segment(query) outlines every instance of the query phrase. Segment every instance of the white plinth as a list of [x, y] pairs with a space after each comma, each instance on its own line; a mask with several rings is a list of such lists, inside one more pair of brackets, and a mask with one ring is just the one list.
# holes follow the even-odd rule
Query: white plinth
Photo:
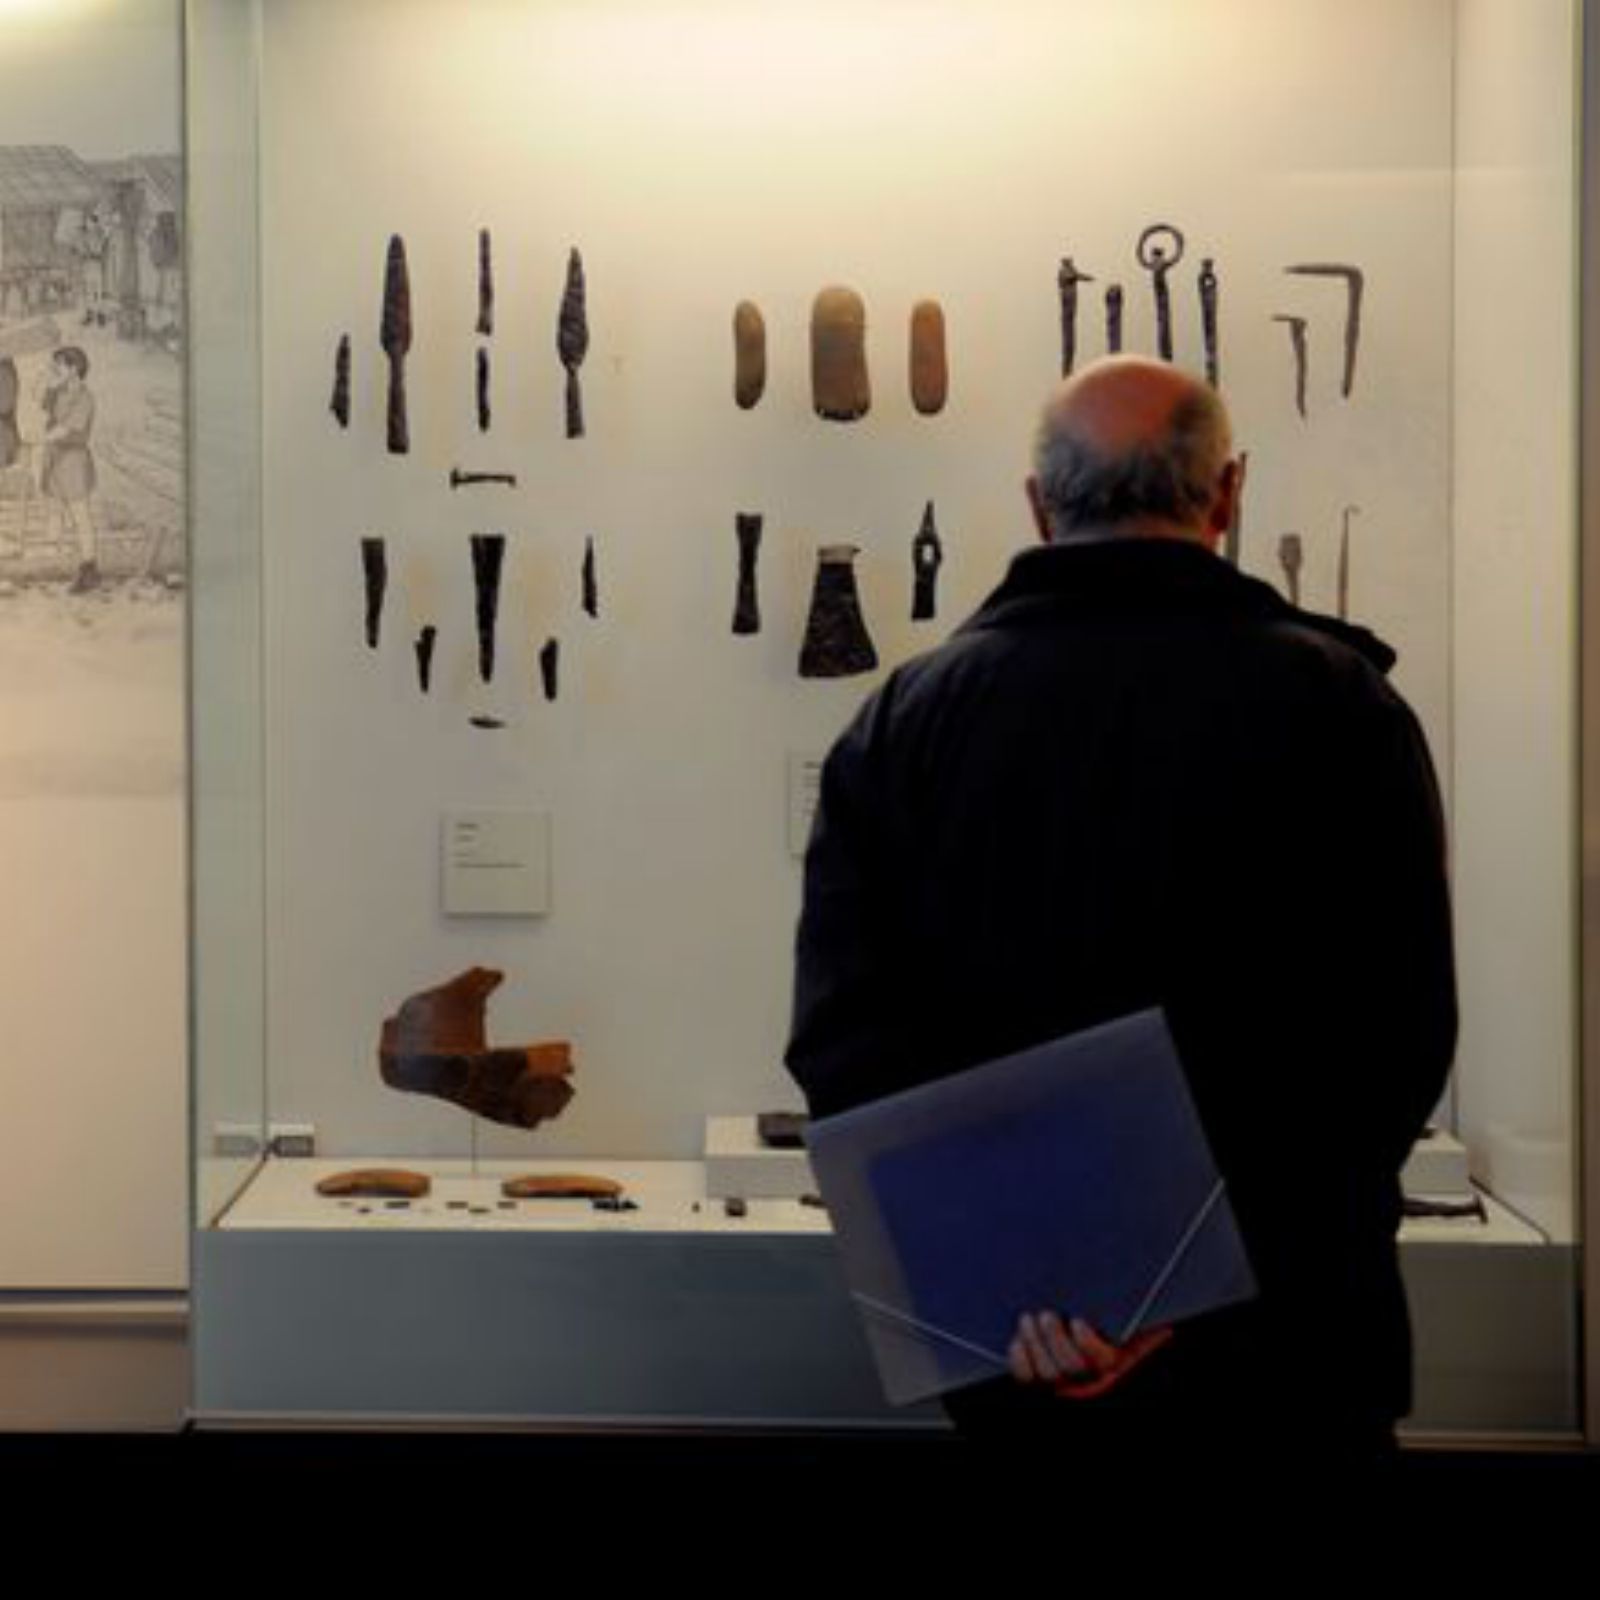
[[818, 1190], [806, 1151], [768, 1148], [760, 1139], [755, 1116], [707, 1118], [705, 1141], [706, 1192], [715, 1197], [734, 1196], [750, 1199], [783, 1199], [795, 1201]]

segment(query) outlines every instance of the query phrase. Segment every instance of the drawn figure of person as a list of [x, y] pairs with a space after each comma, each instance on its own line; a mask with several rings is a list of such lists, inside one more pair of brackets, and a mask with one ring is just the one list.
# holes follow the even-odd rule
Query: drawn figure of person
[[45, 415], [40, 483], [41, 493], [58, 501], [77, 542], [78, 568], [68, 592], [79, 595], [96, 589], [103, 580], [98, 564], [98, 532], [91, 503], [97, 477], [89, 442], [95, 411], [95, 401], [86, 381], [90, 363], [83, 349], [65, 345], [54, 352], [40, 399]]
[[107, 276], [109, 233], [104, 220], [97, 210], [91, 210], [84, 217], [76, 247], [82, 269], [84, 308], [84, 325], [106, 325]]
[[0, 471], [10, 467], [17, 461], [21, 446], [16, 414], [19, 391], [18, 375], [15, 363], [10, 356], [0, 357]]

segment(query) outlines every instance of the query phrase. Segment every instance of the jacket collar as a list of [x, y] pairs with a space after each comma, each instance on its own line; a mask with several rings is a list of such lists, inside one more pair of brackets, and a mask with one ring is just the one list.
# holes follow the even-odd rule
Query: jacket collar
[[979, 630], [1053, 616], [1138, 612], [1210, 612], [1250, 620], [1287, 622], [1337, 639], [1386, 674], [1398, 658], [1394, 649], [1367, 628], [1294, 606], [1268, 584], [1246, 575], [1201, 545], [1180, 539], [1111, 534], [1033, 546], [1016, 554], [1004, 579], [959, 631]]

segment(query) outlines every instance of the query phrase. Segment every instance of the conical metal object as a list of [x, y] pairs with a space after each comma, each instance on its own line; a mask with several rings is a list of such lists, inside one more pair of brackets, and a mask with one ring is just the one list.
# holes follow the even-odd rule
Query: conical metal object
[[868, 672], [878, 667], [878, 657], [862, 616], [854, 568], [858, 547], [846, 544], [820, 547], [810, 611], [799, 660], [799, 676], [811, 678], [843, 677]]

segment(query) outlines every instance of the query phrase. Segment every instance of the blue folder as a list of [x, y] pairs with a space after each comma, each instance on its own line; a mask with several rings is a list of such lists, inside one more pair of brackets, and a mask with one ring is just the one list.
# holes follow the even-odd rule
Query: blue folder
[[890, 1402], [907, 1404], [1002, 1373], [1021, 1311], [1054, 1308], [1083, 1317], [1114, 1341], [1250, 1298], [1256, 1285], [1164, 1018], [1154, 1009], [1068, 1036], [811, 1124], [807, 1135], [812, 1163], [837, 1233], [847, 1282], [864, 1314], [868, 1335]]

